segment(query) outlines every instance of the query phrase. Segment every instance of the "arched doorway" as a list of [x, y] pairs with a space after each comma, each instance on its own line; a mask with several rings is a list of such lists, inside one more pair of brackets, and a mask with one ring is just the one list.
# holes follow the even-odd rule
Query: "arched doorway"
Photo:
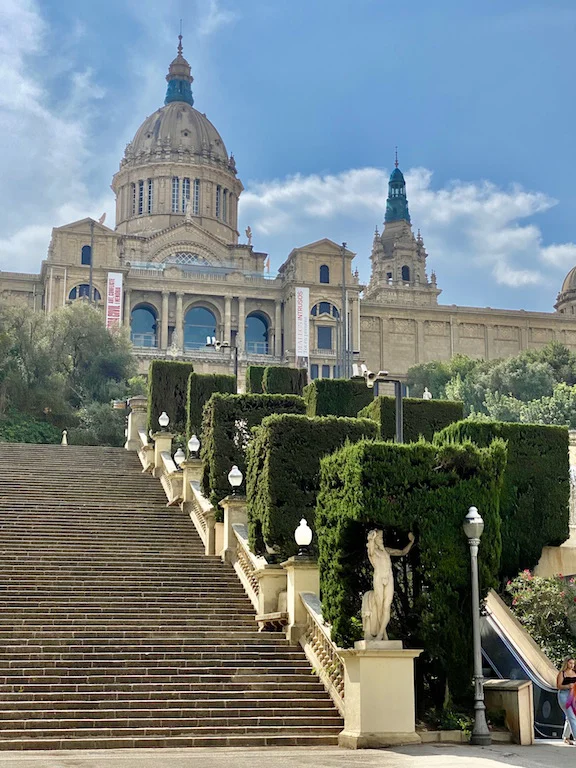
[[157, 347], [157, 315], [155, 309], [147, 305], [140, 305], [133, 309], [131, 315], [131, 339], [134, 346], [153, 348]]
[[245, 335], [246, 351], [255, 354], [269, 354], [269, 322], [267, 317], [261, 312], [252, 312], [246, 317]]
[[[72, 301], [81, 298], [88, 298], [90, 293], [90, 288], [89, 284], [81, 284], [71, 289], [69, 293], [68, 299]], [[93, 301], [101, 301], [101, 294], [97, 288], [93, 287]]]
[[207, 336], [211, 338], [217, 336], [217, 323], [214, 313], [210, 310], [204, 307], [197, 307], [190, 308], [185, 316], [184, 333], [184, 347], [187, 349], [198, 349], [206, 346], [207, 340]]

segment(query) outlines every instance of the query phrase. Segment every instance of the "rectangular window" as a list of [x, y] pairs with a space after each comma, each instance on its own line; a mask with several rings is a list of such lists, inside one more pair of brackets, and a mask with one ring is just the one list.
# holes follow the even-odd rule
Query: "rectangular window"
[[200, 179], [194, 179], [193, 196], [193, 211], [194, 215], [199, 215], [200, 209]]
[[186, 207], [187, 203], [190, 198], [190, 178], [184, 178], [182, 182], [182, 209], [181, 207], [182, 212], [186, 212]]
[[179, 198], [179, 177], [172, 177], [172, 212], [178, 212], [179, 208], [178, 206]]
[[222, 190], [220, 185], [219, 184], [216, 188], [216, 201], [215, 214], [216, 218], [220, 218], [221, 214], [221, 194]]
[[227, 189], [223, 189], [222, 206], [222, 215], [223, 221], [227, 222], [228, 218], [227, 206], [228, 200], [228, 193]]
[[330, 366], [328, 365], [322, 365], [322, 378], [330, 378]]
[[310, 370], [311, 379], [313, 380], [318, 379], [318, 376], [319, 368], [317, 364], [312, 364]]
[[147, 186], [148, 184], [147, 195], [147, 213], [152, 213], [153, 205], [153, 179], [148, 179]]
[[317, 326], [317, 341], [318, 339], [317, 348], [319, 349], [332, 350], [332, 327], [328, 326]]
[[138, 214], [141, 215], [144, 210], [144, 181], [140, 180], [138, 183]]
[[131, 183], [131, 211], [132, 215], [135, 215], [136, 211], [136, 187], [135, 183]]

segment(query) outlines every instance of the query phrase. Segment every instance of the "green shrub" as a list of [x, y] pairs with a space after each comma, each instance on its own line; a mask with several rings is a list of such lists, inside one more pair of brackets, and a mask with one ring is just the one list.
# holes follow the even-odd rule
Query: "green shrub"
[[264, 555], [268, 549], [286, 559], [298, 551], [294, 538], [294, 532], [301, 518], [305, 517], [313, 529], [316, 498], [319, 489], [320, 459], [341, 447], [348, 441], [354, 442], [366, 438], [376, 438], [377, 425], [369, 420], [336, 417], [310, 418], [306, 416], [284, 414], [270, 416], [264, 419], [248, 449], [247, 490], [250, 542], [254, 551]]
[[186, 411], [186, 406], [188, 390], [188, 378], [193, 371], [193, 365], [189, 363], [158, 360], [153, 360], [150, 365], [148, 377], [148, 429], [155, 431], [159, 430], [158, 419], [163, 410], [167, 413], [170, 419], [169, 430], [175, 433], [185, 433], [187, 416]]
[[62, 436], [62, 431], [50, 423], [35, 418], [26, 414], [12, 411], [0, 418], [0, 442], [8, 442], [53, 444], [60, 443]]
[[304, 391], [304, 396], [307, 407], [307, 415], [311, 417], [318, 416], [330, 416], [357, 417], [360, 411], [373, 402], [373, 390], [367, 387], [364, 379], [317, 379], [308, 384]]
[[508, 578], [525, 569], [533, 569], [540, 558], [543, 546], [558, 546], [569, 537], [569, 487], [568, 431], [565, 427], [530, 425], [504, 422], [476, 421], [468, 419], [451, 425], [438, 434], [434, 440], [441, 442], [448, 440], [462, 441], [471, 440], [478, 446], [488, 446], [494, 438], [501, 438], [508, 443], [508, 458], [501, 497], [502, 545], [501, 578]]
[[[499, 496], [506, 455], [505, 443], [496, 440], [489, 448], [478, 448], [471, 443], [435, 445], [423, 442], [406, 445], [365, 441], [347, 446], [321, 461], [321, 483], [316, 514], [323, 616], [332, 624], [332, 638], [338, 644], [349, 648], [361, 635], [361, 600], [364, 593], [372, 588], [372, 569], [367, 558], [366, 545], [368, 531], [375, 527], [383, 528], [386, 546], [404, 547], [407, 542], [407, 533], [412, 530], [417, 538], [409, 557], [395, 561], [395, 597], [390, 631], [409, 646], [427, 649], [419, 671], [425, 670], [429, 680], [445, 678], [454, 698], [464, 698], [469, 691], [472, 660], [470, 573], [468, 544], [462, 530], [463, 519], [472, 500], [482, 512], [485, 525], [479, 556], [480, 579], [482, 595], [497, 584], [501, 548]], [[444, 692], [440, 683], [441, 703]]]
[[303, 414], [305, 410], [304, 400], [300, 397], [292, 395], [262, 395], [254, 394], [238, 395], [215, 393], [205, 405], [203, 416], [201, 444], [202, 472], [202, 486], [204, 495], [208, 497], [216, 508], [219, 501], [230, 493], [230, 488], [227, 477], [232, 466], [236, 465], [246, 475], [246, 463], [245, 454], [252, 428], [260, 424], [265, 417], [277, 413]]
[[263, 394], [262, 382], [266, 366], [258, 366], [252, 365], [247, 367], [246, 372], [246, 394]]
[[117, 447], [123, 446], [125, 441], [126, 411], [113, 409], [110, 404], [93, 402], [78, 411], [78, 425], [68, 430], [68, 444], [73, 445], [97, 445]]
[[202, 416], [204, 405], [215, 392], [235, 394], [237, 390], [236, 377], [231, 375], [191, 373], [188, 380], [187, 411], [187, 424], [186, 433], [188, 438], [193, 434], [200, 435], [202, 427]]
[[[450, 424], [463, 418], [463, 403], [456, 401], [427, 400], [411, 398], [403, 398], [403, 407], [404, 442], [416, 442], [422, 435], [426, 440], [431, 441], [435, 433]], [[396, 430], [396, 406], [394, 397], [384, 396], [379, 396], [358, 414], [359, 417], [372, 418], [380, 424], [380, 435], [382, 440], [389, 440], [394, 439]]]
[[277, 366], [269, 366], [265, 368], [262, 381], [262, 391], [267, 394], [289, 394], [302, 395], [303, 390], [307, 383], [307, 370]]

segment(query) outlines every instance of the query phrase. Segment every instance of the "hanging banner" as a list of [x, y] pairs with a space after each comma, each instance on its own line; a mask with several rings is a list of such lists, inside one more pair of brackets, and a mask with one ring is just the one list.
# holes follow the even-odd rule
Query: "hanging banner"
[[123, 274], [110, 272], [107, 278], [106, 319], [106, 327], [109, 328], [120, 326], [122, 321], [122, 308], [123, 286]]
[[296, 308], [296, 358], [309, 358], [309, 289], [297, 287], [295, 290]]

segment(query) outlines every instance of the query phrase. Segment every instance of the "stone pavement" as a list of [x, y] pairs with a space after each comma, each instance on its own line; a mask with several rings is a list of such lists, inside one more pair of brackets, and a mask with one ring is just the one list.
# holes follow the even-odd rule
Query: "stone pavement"
[[218, 748], [106, 750], [96, 751], [0, 752], [0, 768], [232, 768], [301, 768], [497, 768], [501, 766], [521, 766], [525, 768], [572, 768], [576, 762], [576, 749], [555, 741], [546, 741], [531, 747], [519, 747], [515, 745], [501, 745], [485, 748], [450, 745], [427, 745], [378, 750], [347, 751], [336, 748], [252, 749], [236, 749]]

